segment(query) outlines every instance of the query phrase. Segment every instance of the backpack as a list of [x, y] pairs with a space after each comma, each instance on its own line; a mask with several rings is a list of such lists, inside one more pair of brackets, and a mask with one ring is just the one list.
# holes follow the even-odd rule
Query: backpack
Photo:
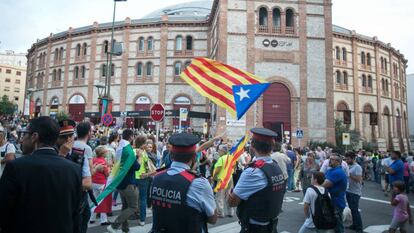
[[317, 194], [318, 196], [316, 200], [314, 205], [315, 207], [314, 214], [312, 214], [313, 223], [317, 229], [323, 229], [325, 230], [329, 229], [333, 229], [336, 227], [337, 221], [335, 217], [334, 208], [330, 197], [329, 196], [327, 191], [323, 194], [320, 193], [319, 189], [314, 186], [310, 186]]

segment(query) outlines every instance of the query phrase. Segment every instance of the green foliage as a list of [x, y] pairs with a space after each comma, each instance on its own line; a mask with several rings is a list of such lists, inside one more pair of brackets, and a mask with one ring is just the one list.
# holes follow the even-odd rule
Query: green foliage
[[56, 116], [56, 119], [58, 122], [63, 120], [68, 119], [70, 118], [70, 114], [67, 114], [67, 113], [63, 111], [59, 111]]
[[5, 95], [1, 98], [0, 103], [0, 115], [12, 115], [14, 113], [15, 107], [13, 103], [9, 100], [8, 96]]
[[[336, 118], [335, 123], [335, 132], [336, 144], [337, 144], [336, 148], [343, 153], [346, 149], [349, 150], [357, 150], [359, 145], [360, 138], [360, 134], [358, 131], [354, 130], [350, 130], [349, 125], [344, 125], [342, 121]], [[345, 133], [349, 133], [351, 137], [349, 146], [344, 146], [342, 142], [342, 134]]]
[[377, 144], [369, 142], [363, 142], [363, 147], [362, 149], [369, 152], [372, 152], [378, 149], [378, 148]]

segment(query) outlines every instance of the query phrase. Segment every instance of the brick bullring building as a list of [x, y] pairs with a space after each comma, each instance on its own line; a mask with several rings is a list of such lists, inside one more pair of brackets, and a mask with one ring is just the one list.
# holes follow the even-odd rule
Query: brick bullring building
[[[302, 0], [280, 1], [258, 0], [206, 0], [167, 7], [138, 20], [127, 19], [115, 23], [115, 41], [123, 42], [124, 54], [114, 58], [111, 75], [106, 73], [107, 52], [110, 47], [111, 23], [97, 24], [80, 28], [73, 28], [37, 41], [28, 51], [27, 87], [35, 89], [31, 96], [36, 114], [48, 115], [59, 110], [67, 111], [78, 120], [93, 116], [98, 110], [98, 92], [94, 85], [104, 82], [106, 74], [112, 76], [111, 96], [114, 100], [113, 113], [128, 112], [126, 121], [129, 125], [151, 127], [147, 113], [152, 103], [163, 103], [169, 112], [162, 125], [171, 128], [178, 125], [176, 110], [184, 107], [194, 112], [184, 124], [200, 130], [206, 121], [217, 131], [227, 131], [229, 136], [241, 135], [248, 128], [258, 125], [274, 129], [281, 135], [291, 137], [293, 144], [299, 143], [294, 135], [298, 127], [305, 133], [302, 142], [314, 140], [334, 142], [334, 126], [335, 119], [341, 119], [353, 129], [360, 131], [363, 140], [377, 144], [382, 149], [391, 148], [403, 150], [408, 147], [406, 80], [407, 61], [401, 53], [390, 45], [380, 41], [375, 37], [368, 37], [332, 24], [332, 4], [330, 0]], [[271, 82], [271, 86], [251, 108], [242, 120], [236, 121], [223, 109], [218, 108], [196, 92], [179, 78], [181, 71], [190, 63], [192, 58], [201, 56], [212, 58], [251, 72]]]

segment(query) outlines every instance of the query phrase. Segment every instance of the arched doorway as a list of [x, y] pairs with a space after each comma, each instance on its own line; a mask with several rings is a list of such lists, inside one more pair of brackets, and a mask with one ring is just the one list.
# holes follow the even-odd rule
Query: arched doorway
[[365, 138], [366, 142], [373, 142], [375, 138], [375, 125], [372, 125], [371, 122], [371, 114], [375, 113], [374, 112], [374, 109], [371, 104], [368, 103], [364, 105], [362, 115], [362, 131], [363, 135], [361, 135]]
[[385, 138], [386, 136], [387, 147], [389, 150], [393, 150], [392, 138], [391, 123], [391, 117], [389, 108], [386, 106], [385, 105], [383, 112], [383, 131]]
[[73, 96], [72, 96], [69, 101], [69, 107], [68, 111], [74, 121], [78, 122], [83, 121], [84, 117], [85, 109], [85, 101], [84, 97], [78, 94], [77, 94]]
[[351, 119], [351, 112], [349, 109], [348, 105], [345, 101], [341, 101], [337, 104], [336, 111], [335, 115], [336, 113], [335, 119], [339, 119], [340, 120], [345, 124], [351, 124], [352, 120]]
[[[127, 118], [127, 125], [129, 126], [133, 124], [134, 128], [138, 128], [153, 129], [154, 127], [149, 117], [136, 117], [134, 118]], [[140, 97], [139, 95], [135, 102], [135, 111], [150, 111], [151, 105], [151, 101], [149, 97], [142, 95]]]
[[[191, 101], [188, 97], [184, 96], [179, 96], [175, 98], [173, 102], [173, 109], [179, 111], [181, 107], [182, 108], [186, 108], [189, 112], [191, 109]], [[178, 128], [179, 124], [179, 116], [173, 118], [173, 124], [174, 128]], [[190, 120], [188, 116], [187, 119], [187, 120], [181, 122], [181, 126], [185, 128], [189, 126], [190, 124]]]
[[290, 136], [291, 128], [291, 94], [288, 88], [284, 84], [278, 83], [272, 83], [269, 87], [264, 94], [263, 101], [263, 126], [274, 131], [278, 134], [278, 141], [282, 141], [284, 132], [288, 131]]
[[402, 152], [404, 152], [405, 151], [403, 141], [402, 120], [402, 116], [400, 111], [397, 107], [396, 114], [396, 122], [397, 132], [396, 132], [398, 137], [399, 145], [400, 149], [398, 149]]
[[52, 118], [55, 118], [58, 112], [59, 105], [59, 101], [58, 96], [57, 98], [56, 96], [52, 98], [50, 104], [50, 109], [49, 113]]
[[35, 103], [35, 109], [34, 116], [35, 118], [40, 116], [40, 115], [42, 104], [41, 100], [42, 99], [38, 98]]

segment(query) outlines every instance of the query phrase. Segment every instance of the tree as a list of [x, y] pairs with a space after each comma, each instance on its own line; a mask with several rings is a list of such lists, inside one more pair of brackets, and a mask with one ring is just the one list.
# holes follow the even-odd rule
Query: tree
[[1, 98], [0, 103], [0, 115], [12, 115], [14, 113], [15, 107], [13, 103], [9, 100], [8, 96], [5, 95]]
[[59, 111], [56, 117], [56, 119], [58, 122], [63, 120], [70, 119], [70, 115], [63, 111]]
[[[360, 138], [360, 134], [358, 131], [354, 130], [350, 130], [350, 126], [348, 125], [344, 125], [342, 120], [336, 119], [335, 122], [335, 134], [337, 147], [342, 153], [346, 151], [346, 149], [349, 150], [357, 150], [359, 145]], [[346, 147], [342, 143], [342, 134], [344, 133], [349, 133], [351, 137], [350, 140], [350, 145]]]

